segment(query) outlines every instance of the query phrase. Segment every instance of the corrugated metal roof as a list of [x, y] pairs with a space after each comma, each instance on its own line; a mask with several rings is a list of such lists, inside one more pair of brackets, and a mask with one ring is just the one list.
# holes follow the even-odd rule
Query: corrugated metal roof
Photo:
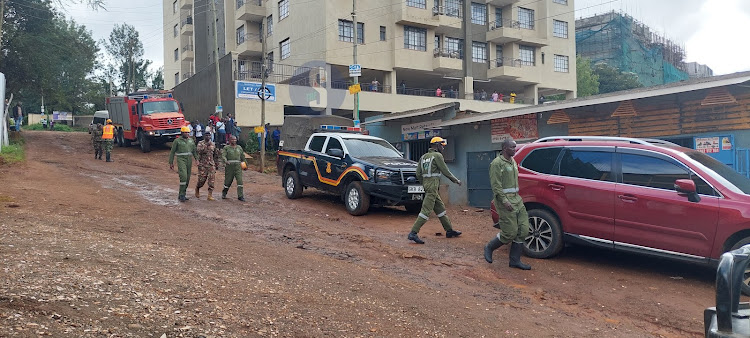
[[405, 111], [386, 115], [383, 117], [368, 121], [362, 122], [363, 125], [392, 120], [420, 116], [425, 115], [445, 109], [450, 108], [455, 106], [457, 110], [460, 103], [456, 102], [452, 102], [424, 108]]

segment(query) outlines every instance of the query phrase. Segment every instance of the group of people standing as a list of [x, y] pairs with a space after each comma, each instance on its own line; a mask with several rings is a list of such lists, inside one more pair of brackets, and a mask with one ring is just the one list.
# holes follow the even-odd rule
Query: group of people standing
[[220, 118], [216, 113], [212, 113], [209, 118], [206, 125], [204, 127], [198, 120], [194, 121], [188, 126], [189, 130], [189, 136], [195, 138], [196, 143], [200, 142], [206, 135], [211, 135], [212, 140], [219, 148], [229, 143], [229, 137], [233, 136], [238, 139], [241, 131], [236, 124], [231, 114], [227, 114], [224, 118]]
[[104, 126], [99, 123], [90, 126], [90, 133], [92, 136], [92, 143], [95, 153], [95, 159], [103, 160], [101, 159], [104, 152], [106, 155], [106, 162], [114, 162], [111, 158], [111, 152], [113, 148], [114, 140], [114, 132], [115, 128], [111, 119], [107, 119]]
[[[516, 144], [512, 139], [508, 138], [502, 142], [501, 154], [494, 159], [490, 165], [490, 180], [493, 192], [494, 205], [499, 216], [499, 220], [495, 227], [501, 231], [487, 243], [484, 249], [484, 258], [489, 263], [493, 262], [492, 253], [503, 245], [510, 244], [509, 259], [509, 266], [525, 270], [531, 270], [530, 266], [521, 262], [521, 256], [525, 238], [529, 232], [528, 214], [519, 193], [518, 176], [518, 167], [513, 157], [516, 150]], [[421, 210], [409, 234], [406, 238], [420, 245], [425, 243], [418, 235], [419, 231], [429, 218], [430, 214], [434, 211], [439, 219], [446, 233], [447, 238], [459, 237], [463, 233], [453, 229], [451, 222], [447, 215], [446, 208], [439, 195], [440, 177], [444, 176], [456, 184], [461, 185], [461, 181], [452, 174], [445, 163], [442, 153], [448, 141], [440, 137], [433, 137], [430, 142], [430, 150], [419, 159], [416, 174], [418, 179], [423, 185], [425, 193]]]

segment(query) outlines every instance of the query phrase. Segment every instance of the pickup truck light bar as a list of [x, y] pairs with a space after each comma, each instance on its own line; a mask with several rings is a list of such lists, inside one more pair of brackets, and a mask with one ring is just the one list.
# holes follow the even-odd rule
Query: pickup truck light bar
[[362, 131], [361, 127], [353, 127], [343, 126], [325, 125], [321, 125], [319, 130], [328, 131], [341, 131], [356, 132], [360, 132]]

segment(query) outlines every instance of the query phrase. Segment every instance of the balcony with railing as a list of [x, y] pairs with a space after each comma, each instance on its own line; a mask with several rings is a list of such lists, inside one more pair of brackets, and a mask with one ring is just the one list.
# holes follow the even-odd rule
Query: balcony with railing
[[184, 61], [193, 61], [194, 59], [194, 47], [192, 43], [188, 43], [188, 44], [183, 45], [181, 51], [181, 60]]
[[487, 77], [490, 79], [494, 79], [515, 80], [534, 83], [540, 83], [541, 79], [539, 67], [536, 67], [533, 61], [529, 61], [518, 58], [499, 58], [490, 61], [490, 68], [487, 73]]
[[463, 69], [463, 57], [462, 52], [458, 50], [454, 50], [443, 48], [435, 48], [433, 51], [433, 70], [439, 72], [452, 72], [459, 71]]
[[189, 16], [182, 20], [180, 26], [180, 30], [182, 35], [192, 35], [193, 31], [193, 16]]
[[237, 35], [237, 52], [242, 56], [262, 56], [262, 44], [263, 38], [262, 34], [252, 33], [248, 33], [244, 34]]
[[523, 29], [521, 22], [514, 20], [504, 20], [500, 22], [495, 21], [490, 23], [489, 30], [486, 34], [487, 40], [488, 42], [492, 42], [500, 45], [508, 43], [521, 41], [525, 44], [540, 47], [548, 45], [547, 39], [539, 37], [540, 33], [532, 29]]
[[463, 14], [462, 9], [458, 6], [453, 5], [447, 6], [438, 5], [433, 7], [432, 11], [433, 17], [437, 18], [437, 26], [443, 28], [438, 30], [441, 33], [445, 32], [450, 29], [457, 30], [461, 29]]
[[400, 3], [400, 8], [395, 13], [397, 24], [414, 26], [426, 28], [435, 27], [440, 23], [425, 4], [425, 8], [416, 7], [408, 5], [406, 0]]
[[511, 5], [514, 3], [520, 2], [520, 0], [486, 0], [486, 4], [495, 6], [496, 7], [503, 7]]
[[194, 0], [180, 0], [180, 9], [191, 9], [193, 6]]
[[240, 21], [246, 21], [261, 22], [266, 16], [266, 9], [263, 0], [236, 0], [236, 19]]

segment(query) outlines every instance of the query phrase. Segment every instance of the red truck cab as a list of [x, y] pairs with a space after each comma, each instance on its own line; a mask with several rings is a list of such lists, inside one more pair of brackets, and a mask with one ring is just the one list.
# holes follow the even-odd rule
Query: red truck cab
[[172, 93], [168, 91], [139, 91], [125, 96], [111, 97], [107, 98], [106, 102], [110, 117], [116, 129], [115, 140], [118, 146], [130, 146], [132, 142], [137, 142], [143, 152], [150, 152], [152, 144], [162, 144], [173, 140], [180, 135], [180, 127], [190, 124], [185, 119], [181, 105], [172, 97]]

